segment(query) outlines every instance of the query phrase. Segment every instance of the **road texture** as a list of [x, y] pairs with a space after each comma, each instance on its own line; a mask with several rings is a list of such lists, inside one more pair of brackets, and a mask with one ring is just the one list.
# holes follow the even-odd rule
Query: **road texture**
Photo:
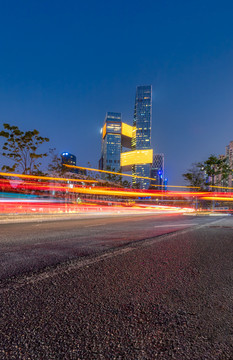
[[62, 262], [80, 257], [92, 255], [117, 247], [126, 245], [129, 243], [146, 239], [194, 226], [213, 221], [213, 218], [185, 216], [171, 214], [173, 215], [147, 215], [105, 216], [79, 217], [70, 219], [61, 217], [58, 221], [38, 221], [22, 223], [16, 223], [0, 224], [0, 281], [6, 279], [28, 272], [40, 270], [47, 266], [53, 266]]
[[[29, 236], [29, 228], [9, 227], [5, 224], [4, 233], [1, 242], [9, 260], [1, 258], [6, 267], [10, 261], [10, 245], [13, 253], [12, 259], [19, 259], [17, 270], [14, 274], [9, 267], [2, 277], [1, 302], [0, 359], [189, 359], [194, 360], [209, 359], [218, 360], [233, 359], [233, 217], [215, 219], [192, 217], [162, 217], [154, 218], [147, 216], [134, 218], [134, 227], [130, 217], [120, 222], [118, 218], [88, 220], [85, 225], [90, 227], [88, 231], [82, 224], [70, 226], [61, 233], [58, 222], [54, 239], [50, 228], [42, 228]], [[38, 265], [38, 255], [30, 265], [28, 261], [36, 239], [44, 244], [42, 255], [46, 253], [51, 245], [57, 242], [62, 246], [65, 237], [72, 242], [64, 258], [60, 258], [61, 249], [59, 246], [54, 258], [49, 252], [47, 268]], [[89, 240], [88, 245], [83, 245], [84, 253], [72, 253], [71, 249], [79, 238]], [[24, 249], [19, 253], [20, 241], [24, 247], [28, 246], [28, 254]], [[24, 253], [27, 266], [22, 267]], [[98, 225], [97, 221], [105, 221], [105, 225]], [[111, 241], [111, 229], [115, 238]], [[106, 240], [107, 246], [102, 246]], [[14, 236], [17, 228], [18, 235]]]

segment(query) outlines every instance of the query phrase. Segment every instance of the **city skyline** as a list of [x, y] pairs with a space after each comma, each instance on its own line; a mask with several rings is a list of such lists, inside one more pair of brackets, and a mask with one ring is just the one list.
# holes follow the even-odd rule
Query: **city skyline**
[[212, 153], [217, 155], [224, 153], [225, 146], [233, 139], [232, 105], [233, 85], [232, 77], [233, 45], [232, 3], [227, 1], [220, 5], [217, 1], [188, 3], [183, 1], [177, 5], [170, 1], [162, 4], [150, 1], [143, 8], [139, 2], [119, 2], [111, 5], [101, 1], [97, 3], [91, 0], [88, 4], [72, 1], [67, 5], [60, 1], [48, 4], [44, 2], [19, 3], [14, 1], [2, 5], [0, 16], [0, 28], [4, 34], [0, 42], [1, 53], [0, 64], [0, 125], [7, 123], [18, 126], [24, 130], [36, 128], [42, 135], [50, 138], [49, 146], [56, 147], [58, 153], [66, 151], [77, 156], [77, 165], [86, 166], [89, 161], [92, 167], [97, 167], [100, 153], [100, 133], [104, 115], [108, 110], [121, 111], [123, 122], [130, 123], [133, 117], [133, 112], [135, 89], [136, 85], [153, 84], [153, 105], [152, 147], [156, 153], [164, 153], [166, 161], [166, 175], [170, 184], [178, 185], [185, 184], [181, 174], [186, 172], [193, 162], [203, 161]]
[[102, 135], [101, 148], [101, 156], [99, 162], [99, 169], [125, 173], [126, 171], [132, 173], [132, 186], [147, 189], [149, 188], [150, 182], [147, 178], [151, 178], [151, 167], [153, 160], [153, 150], [151, 146], [152, 102], [152, 89], [151, 85], [144, 85], [142, 86], [137, 86], [136, 90], [134, 112], [134, 117], [131, 125], [122, 122], [121, 113], [107, 112], [105, 118], [104, 124], [101, 131]]

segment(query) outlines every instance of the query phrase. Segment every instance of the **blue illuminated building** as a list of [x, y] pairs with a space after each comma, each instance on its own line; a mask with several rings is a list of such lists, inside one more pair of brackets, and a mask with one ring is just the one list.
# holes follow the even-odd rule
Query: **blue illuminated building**
[[[71, 165], [76, 166], [76, 156], [72, 154], [67, 152], [63, 152], [61, 155], [62, 161], [62, 166], [67, 165]], [[86, 175], [86, 170], [79, 169], [75, 168], [66, 168], [66, 172], [67, 171], [78, 174], [85, 175]]]
[[[162, 154], [157, 153], [159, 154], [154, 154], [153, 159], [153, 164], [152, 162], [150, 177], [156, 179], [151, 181], [151, 185], [159, 185], [163, 185], [164, 183], [164, 154], [160, 153]], [[163, 189], [161, 188], [158, 186], [158, 189]]]
[[68, 164], [66, 165], [72, 165], [76, 166], [76, 156], [67, 152], [63, 152], [61, 155], [62, 159], [62, 165]]

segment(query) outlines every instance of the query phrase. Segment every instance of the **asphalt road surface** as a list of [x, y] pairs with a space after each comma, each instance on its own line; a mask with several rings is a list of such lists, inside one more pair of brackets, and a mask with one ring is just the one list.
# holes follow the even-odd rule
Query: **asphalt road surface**
[[197, 360], [201, 359], [226, 360], [233, 359], [233, 217], [219, 218], [175, 215], [157, 216], [147, 215], [145, 216], [99, 217], [99, 218], [13, 224], [1, 224], [0, 246], [1, 284], [1, 300], [0, 359], [188, 359]]

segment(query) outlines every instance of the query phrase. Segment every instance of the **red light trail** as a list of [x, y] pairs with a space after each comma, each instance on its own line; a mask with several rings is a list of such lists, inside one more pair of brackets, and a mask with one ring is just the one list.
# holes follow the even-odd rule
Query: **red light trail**
[[[233, 192], [205, 192], [158, 190], [143, 190], [107, 187], [99, 186], [98, 181], [90, 180], [74, 179], [27, 175], [22, 174], [0, 173], [3, 178], [0, 179], [0, 213], [14, 212], [79, 212], [85, 208], [88, 211], [101, 211], [95, 209], [100, 209], [104, 211], [124, 209], [135, 211], [168, 211], [181, 212], [194, 211], [187, 202], [191, 202], [206, 200], [211, 201], [222, 201], [229, 202], [233, 201]], [[160, 201], [173, 201], [173, 204], [166, 205], [157, 204]], [[183, 206], [179, 206], [173, 205], [177, 201], [182, 201], [187, 203]], [[89, 204], [84, 203], [89, 202]]]

